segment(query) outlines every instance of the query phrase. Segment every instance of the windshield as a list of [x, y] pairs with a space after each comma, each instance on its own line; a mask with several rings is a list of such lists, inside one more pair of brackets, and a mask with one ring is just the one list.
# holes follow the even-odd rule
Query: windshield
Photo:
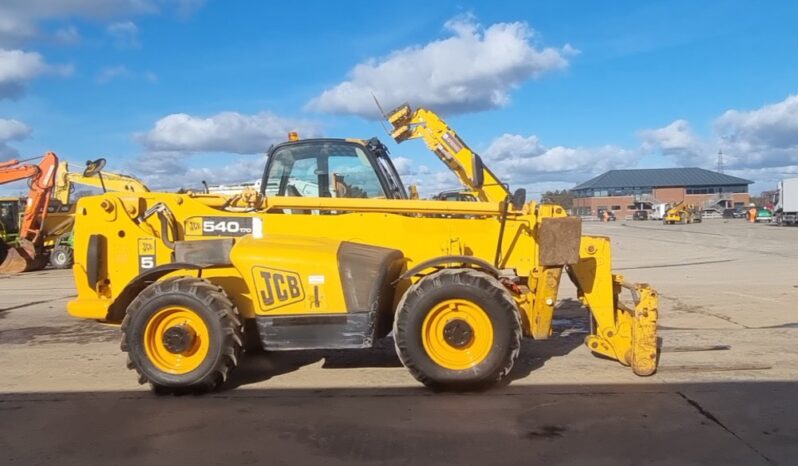
[[386, 198], [385, 191], [366, 152], [359, 144], [342, 141], [316, 141], [308, 143], [288, 145], [277, 149], [272, 153], [265, 184], [264, 193], [268, 196], [333, 197], [344, 198]]

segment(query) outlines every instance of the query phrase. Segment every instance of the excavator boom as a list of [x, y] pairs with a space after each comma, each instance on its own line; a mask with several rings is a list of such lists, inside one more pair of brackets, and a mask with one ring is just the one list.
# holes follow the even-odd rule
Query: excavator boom
[[17, 273], [43, 266], [45, 262], [41, 260], [39, 248], [43, 239], [43, 227], [55, 180], [55, 172], [58, 165], [58, 158], [54, 152], [47, 152], [37, 165], [29, 164], [24, 164], [16, 160], [0, 163], [0, 184], [29, 179], [29, 190], [24, 212], [21, 220], [18, 244], [8, 248], [3, 248], [5, 253], [0, 264], [0, 273]]

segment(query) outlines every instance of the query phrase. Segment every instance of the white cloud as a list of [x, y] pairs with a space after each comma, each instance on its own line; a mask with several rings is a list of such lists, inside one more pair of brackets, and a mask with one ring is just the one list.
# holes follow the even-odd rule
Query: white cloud
[[106, 31], [111, 37], [115, 46], [119, 48], [136, 48], [140, 47], [138, 36], [139, 29], [134, 22], [128, 20], [126, 21], [114, 22], [107, 26]]
[[[565, 189], [610, 169], [635, 167], [639, 159], [641, 152], [610, 145], [591, 148], [558, 146], [545, 147], [537, 136], [525, 136], [514, 134], [503, 134], [493, 140], [481, 155], [487, 167], [503, 182], [509, 184], [512, 190], [519, 188], [526, 188], [531, 199], [543, 192], [552, 189]], [[428, 197], [445, 190], [460, 189], [461, 185], [454, 174], [447, 170], [431, 169], [423, 165], [414, 165], [411, 160], [403, 157], [395, 157], [394, 162], [405, 184], [417, 184], [422, 196]]]
[[26, 139], [31, 134], [31, 129], [25, 124], [20, 121], [12, 119], [0, 119], [0, 159], [6, 159], [18, 156], [18, 151], [6, 144], [12, 141], [17, 141]]
[[56, 41], [60, 43], [69, 45], [74, 44], [80, 42], [80, 34], [78, 30], [74, 25], [70, 25], [59, 28], [54, 32], [53, 36]]
[[16, 46], [40, 35], [39, 27], [40, 23], [66, 20], [74, 18], [80, 18], [98, 21], [104, 21], [138, 15], [165, 13], [173, 13], [181, 17], [187, 17], [204, 5], [205, 0], [1, 0], [0, 5], [0, 47]]
[[70, 66], [55, 66], [47, 64], [44, 59], [39, 53], [33, 52], [27, 52], [20, 50], [8, 50], [0, 48], [0, 99], [7, 98], [15, 98], [20, 96], [24, 91], [28, 82], [33, 79], [43, 74], [48, 73], [63, 75], [69, 75], [72, 71]]
[[780, 102], [769, 104], [753, 110], [730, 109], [713, 121], [713, 133], [705, 137], [699, 137], [691, 129], [688, 121], [678, 120], [662, 128], [640, 132], [643, 141], [642, 150], [660, 152], [682, 166], [698, 166], [710, 169], [717, 168], [718, 150], [722, 151], [725, 171], [732, 175], [757, 181], [757, 186], [751, 190], [772, 189], [778, 179], [798, 174], [798, 95], [790, 95]]
[[798, 164], [798, 95], [792, 95], [780, 102], [764, 106], [758, 109], [749, 111], [729, 110], [714, 121], [714, 128], [720, 145], [728, 156], [730, 166], [739, 168], [780, 167]]
[[32, 23], [17, 20], [16, 18], [3, 12], [2, 7], [0, 7], [0, 47], [7, 46], [15, 46], [23, 41], [31, 38], [36, 35], [36, 29]]
[[203, 7], [207, 0], [173, 0], [178, 16], [185, 18], [191, 16], [196, 11]]
[[115, 79], [127, 77], [131, 76], [131, 73], [126, 66], [122, 65], [117, 65], [115, 66], [106, 67], [101, 69], [96, 78], [97, 82], [104, 84], [109, 82]]
[[[202, 180], [211, 185], [218, 184], [230, 184], [256, 180], [260, 178], [265, 167], [266, 155], [230, 158], [229, 163], [222, 167], [211, 168], [207, 167], [192, 167], [189, 161], [192, 157], [180, 152], [148, 152], [137, 157], [128, 164], [128, 168], [138, 176], [152, 189], [161, 189], [173, 191], [183, 188], [198, 190], [202, 188]], [[195, 163], [202, 158], [198, 155], [193, 162]]]
[[301, 137], [317, 137], [321, 132], [316, 124], [306, 121], [287, 119], [269, 112], [247, 115], [235, 112], [223, 112], [206, 118], [193, 116], [184, 113], [172, 114], [158, 120], [149, 132], [137, 135], [137, 139], [150, 151], [205, 152], [223, 152], [243, 154], [252, 154], [265, 152], [271, 144], [287, 140], [287, 134], [291, 131], [298, 131]]
[[401, 156], [396, 157], [392, 157], [392, 161], [397, 172], [400, 176], [411, 176], [420, 174], [422, 175], [430, 173], [430, 169], [426, 166], [422, 164], [418, 165], [411, 159]]
[[139, 14], [154, 13], [158, 11], [158, 2], [144, 0], [4, 0], [0, 6], [0, 46], [18, 45], [40, 34], [38, 26], [40, 22], [73, 18], [84, 18], [101, 20], [131, 14]]
[[791, 95], [781, 102], [766, 105], [754, 110], [730, 109], [713, 121], [713, 133], [704, 139], [695, 135], [687, 121], [678, 120], [662, 128], [642, 131], [643, 149], [647, 151], [657, 151], [671, 158], [677, 163], [684, 166], [716, 167], [719, 149], [723, 152], [724, 168], [753, 174], [754, 179], [760, 179], [765, 174], [757, 170], [765, 168], [772, 170], [790, 170], [786, 168], [798, 164], [798, 95]]
[[794, 149], [798, 147], [798, 95], [791, 95], [781, 102], [764, 106], [756, 110], [750, 111], [730, 110], [726, 112], [715, 121], [715, 127], [720, 136], [726, 141], [733, 143], [743, 141], [753, 147], [763, 147], [783, 149]]
[[97, 74], [95, 80], [100, 84], [106, 84], [121, 79], [145, 81], [152, 84], [159, 82], [157, 74], [151, 71], [138, 72], [134, 71], [123, 65], [115, 65], [101, 68]]
[[494, 160], [499, 161], [513, 158], [518, 156], [527, 157], [536, 157], [544, 153], [545, 149], [541, 144], [537, 136], [524, 137], [523, 135], [505, 134], [493, 140], [484, 154], [486, 160]]
[[476, 23], [472, 16], [461, 16], [446, 22], [445, 27], [450, 36], [421, 46], [415, 46], [396, 51], [381, 59], [372, 59], [357, 65], [351, 70], [349, 79], [326, 90], [309, 102], [307, 106], [311, 110], [340, 114], [354, 114], [369, 118], [379, 117], [371, 93], [376, 94], [386, 111], [407, 101], [416, 106], [428, 106], [444, 113], [462, 113], [501, 107], [509, 103], [511, 91], [527, 80], [534, 79], [550, 71], [568, 67], [568, 56], [578, 52], [568, 44], [561, 48], [541, 47], [537, 44], [535, 31], [524, 22], [498, 23], [485, 28]]
[[634, 167], [640, 156], [639, 152], [610, 145], [592, 148], [559, 146], [549, 147], [543, 146], [537, 136], [526, 137], [512, 134], [504, 134], [493, 140], [484, 153], [484, 159], [494, 173], [504, 182], [510, 183], [515, 187], [528, 187], [532, 184], [543, 182], [574, 183], [611, 169]]
[[664, 127], [656, 129], [644, 130], [639, 133], [642, 140], [642, 147], [644, 151], [658, 151], [671, 158], [681, 166], [706, 166], [714, 156], [709, 148], [694, 133], [690, 125], [686, 120], [679, 119]]
[[403, 182], [408, 186], [412, 184], [416, 185], [418, 189], [421, 198], [429, 198], [444, 191], [457, 190], [462, 189], [462, 185], [453, 173], [449, 171], [435, 171], [426, 173], [417, 173], [406, 175], [402, 175]]
[[422, 198], [430, 197], [442, 191], [456, 189], [460, 186], [459, 182], [455, 176], [449, 171], [445, 171], [441, 170], [435, 171], [423, 164], [419, 164], [409, 158], [401, 156], [392, 157], [392, 161], [405, 186], [416, 185]]

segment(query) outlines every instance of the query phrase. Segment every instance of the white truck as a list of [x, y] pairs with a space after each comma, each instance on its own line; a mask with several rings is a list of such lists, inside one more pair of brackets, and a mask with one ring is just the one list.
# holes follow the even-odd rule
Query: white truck
[[796, 225], [798, 222], [798, 178], [787, 178], [778, 183], [778, 190], [774, 201], [775, 217], [776, 222], [780, 225]]
[[652, 206], [652, 210], [649, 216], [650, 219], [655, 220], [663, 220], [670, 206], [669, 204], [665, 203], [657, 203]]

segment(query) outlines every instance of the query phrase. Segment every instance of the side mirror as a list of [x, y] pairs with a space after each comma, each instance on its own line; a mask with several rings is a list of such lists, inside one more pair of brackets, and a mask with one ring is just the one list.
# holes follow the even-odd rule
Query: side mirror
[[102, 158], [92, 161], [86, 161], [86, 167], [83, 173], [83, 177], [92, 177], [96, 175], [102, 171], [106, 164], [106, 159]]
[[518, 188], [513, 194], [511, 199], [511, 203], [515, 211], [516, 210], [521, 210], [526, 202], [526, 190], [523, 188]]
[[472, 159], [472, 174], [471, 178], [473, 186], [476, 188], [482, 188], [484, 184], [484, 164], [480, 156], [476, 154], [473, 154]]

